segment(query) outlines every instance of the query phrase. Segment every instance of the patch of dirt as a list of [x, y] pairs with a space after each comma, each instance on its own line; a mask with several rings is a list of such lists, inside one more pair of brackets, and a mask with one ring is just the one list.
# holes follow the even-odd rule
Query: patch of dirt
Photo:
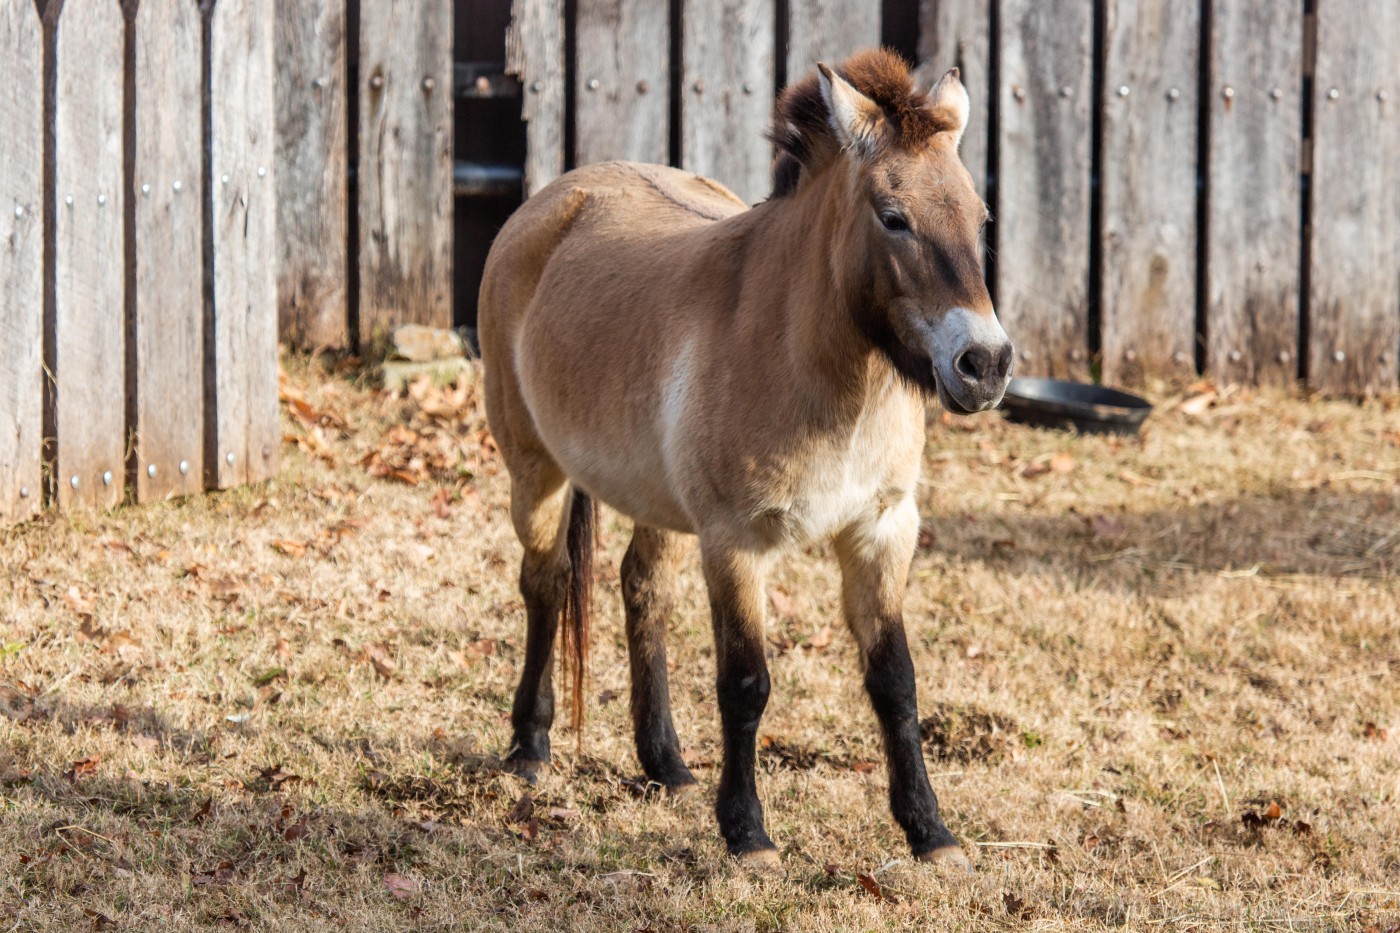
[[1021, 729], [1013, 719], [971, 704], [938, 703], [933, 705], [933, 713], [920, 721], [921, 734], [926, 748], [939, 760], [966, 764], [976, 761], [994, 763], [1003, 759], [1020, 741]]

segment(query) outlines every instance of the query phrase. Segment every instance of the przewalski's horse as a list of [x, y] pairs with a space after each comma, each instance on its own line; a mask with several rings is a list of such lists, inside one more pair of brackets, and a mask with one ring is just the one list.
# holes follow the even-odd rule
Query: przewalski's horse
[[771, 689], [764, 652], [765, 574], [775, 554], [830, 539], [842, 570], [842, 610], [862, 656], [865, 684], [883, 733], [893, 813], [918, 858], [967, 860], [940, 817], [921, 752], [914, 675], [902, 619], [902, 601], [919, 525], [914, 496], [925, 439], [925, 401], [936, 396], [949, 411], [965, 414], [996, 406], [1009, 378], [1013, 347], [995, 318], [980, 268], [978, 238], [987, 212], [956, 152], [970, 106], [956, 69], [921, 94], [897, 55], [872, 50], [808, 78], [782, 94], [773, 137], [779, 149], [772, 197], [751, 209], [717, 183], [667, 167], [622, 163], [591, 164], [562, 176], [525, 202], [498, 235], [487, 262], [478, 311], [489, 423], [510, 474], [512, 522], [524, 547], [520, 584], [528, 615], [527, 657], [514, 701], [511, 764], [528, 778], [549, 759], [554, 704], [550, 658], [562, 615], [564, 666], [573, 668], [574, 725], [580, 725], [596, 498], [636, 521], [621, 571], [631, 671], [631, 706], [638, 756], [648, 778], [674, 791], [694, 786], [671, 721], [664, 642], [684, 535], [697, 535], [712, 611], [724, 751], [715, 813], [730, 851], [748, 863], [777, 864], [755, 786], [755, 737]]

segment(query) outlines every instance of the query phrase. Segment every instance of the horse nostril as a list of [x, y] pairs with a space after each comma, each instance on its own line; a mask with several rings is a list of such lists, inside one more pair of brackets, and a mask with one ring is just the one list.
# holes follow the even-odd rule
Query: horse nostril
[[991, 364], [991, 355], [985, 347], [976, 346], [967, 350], [957, 358], [955, 365], [959, 373], [966, 379], [972, 381], [982, 381]]
[[1012, 345], [1009, 342], [1002, 345], [997, 355], [995, 365], [995, 373], [998, 379], [1004, 379], [1009, 373], [1013, 360], [1014, 354]]

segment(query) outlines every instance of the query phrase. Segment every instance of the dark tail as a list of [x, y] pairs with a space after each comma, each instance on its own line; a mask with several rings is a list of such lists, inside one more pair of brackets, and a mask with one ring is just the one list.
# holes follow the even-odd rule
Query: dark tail
[[596, 504], [586, 492], [574, 485], [566, 542], [571, 573], [565, 601], [562, 631], [562, 654], [563, 666], [571, 681], [572, 712], [571, 723], [580, 743], [584, 711], [585, 686], [591, 623], [591, 613], [597, 509]]

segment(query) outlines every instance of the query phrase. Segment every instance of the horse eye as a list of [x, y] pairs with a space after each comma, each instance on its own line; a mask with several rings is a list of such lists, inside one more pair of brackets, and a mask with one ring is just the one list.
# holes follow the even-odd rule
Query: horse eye
[[885, 229], [892, 232], [900, 232], [907, 231], [909, 227], [907, 220], [900, 214], [894, 211], [882, 211], [879, 215], [880, 220]]

